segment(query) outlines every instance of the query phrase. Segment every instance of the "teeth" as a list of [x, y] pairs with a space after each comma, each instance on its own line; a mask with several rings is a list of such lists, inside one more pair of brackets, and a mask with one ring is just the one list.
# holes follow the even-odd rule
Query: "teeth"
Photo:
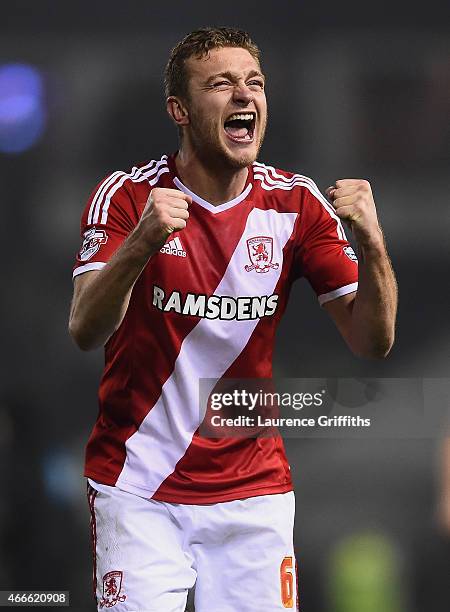
[[253, 120], [254, 116], [253, 114], [241, 114], [235, 113], [228, 118], [227, 121], [238, 120], [250, 121]]

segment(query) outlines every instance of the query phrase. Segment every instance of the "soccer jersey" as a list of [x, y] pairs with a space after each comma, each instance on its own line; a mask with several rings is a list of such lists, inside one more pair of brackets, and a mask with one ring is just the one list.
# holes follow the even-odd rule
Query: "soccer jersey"
[[177, 176], [175, 156], [164, 156], [159, 160], [135, 166], [130, 172], [114, 172], [97, 186], [86, 205], [81, 224], [83, 243], [72, 274], [102, 269], [139, 221], [152, 188], [161, 187], [181, 190], [192, 197], [186, 229], [171, 234], [162, 249], [150, 258], [134, 286], [124, 321], [105, 344], [105, 366], [99, 389], [99, 414], [87, 445], [85, 475], [97, 481], [145, 497], [169, 502], [196, 504], [220, 502], [266, 494], [285, 493], [293, 488], [281, 436], [208, 438], [198, 432], [206, 411], [199, 399], [199, 379], [206, 379], [211, 392], [216, 382], [226, 378], [271, 378], [275, 330], [285, 307], [293, 280], [303, 276], [309, 280], [321, 304], [357, 290], [357, 262], [338, 217], [311, 179], [255, 162], [249, 169], [243, 193], [229, 202], [214, 206], [189, 190]]

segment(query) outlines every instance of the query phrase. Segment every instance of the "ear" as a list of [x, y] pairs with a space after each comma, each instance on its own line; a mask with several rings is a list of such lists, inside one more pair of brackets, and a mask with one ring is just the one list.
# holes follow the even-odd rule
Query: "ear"
[[178, 126], [185, 126], [190, 123], [188, 110], [181, 100], [181, 99], [174, 96], [167, 97], [166, 106], [167, 111], [171, 117]]

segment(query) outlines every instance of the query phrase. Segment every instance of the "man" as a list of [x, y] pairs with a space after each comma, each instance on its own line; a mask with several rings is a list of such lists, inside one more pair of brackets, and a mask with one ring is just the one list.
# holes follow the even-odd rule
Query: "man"
[[[86, 469], [95, 553], [96, 594], [99, 608], [115, 606], [117, 610], [183, 611], [188, 589], [195, 584], [196, 612], [282, 610], [296, 608], [297, 586], [292, 538], [294, 503], [290, 473], [280, 437], [204, 439], [198, 432], [205, 410], [199, 403], [199, 378], [214, 382], [224, 378], [270, 378], [275, 329], [285, 308], [291, 282], [305, 275], [352, 350], [360, 356], [385, 357], [393, 344], [396, 303], [396, 285], [378, 222], [370, 186], [365, 180], [341, 179], [327, 190], [332, 206], [310, 179], [255, 162], [266, 130], [267, 106], [258, 49], [245, 32], [227, 28], [210, 28], [191, 33], [173, 49], [166, 71], [167, 110], [178, 129], [181, 141], [178, 153], [134, 167], [129, 173], [115, 172], [100, 183], [91, 196], [82, 219], [83, 244], [74, 269], [75, 285], [69, 328], [77, 344], [86, 351], [105, 344], [105, 368], [99, 391], [100, 413], [87, 446]], [[359, 279], [356, 258], [346, 239], [340, 219], [350, 222], [360, 250]]]

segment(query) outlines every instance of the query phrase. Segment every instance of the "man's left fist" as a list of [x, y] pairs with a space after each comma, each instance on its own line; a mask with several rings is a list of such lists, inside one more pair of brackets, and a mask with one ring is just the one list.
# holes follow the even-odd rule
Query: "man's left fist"
[[342, 179], [336, 181], [335, 184], [326, 189], [326, 193], [336, 211], [338, 216], [349, 224], [356, 239], [361, 246], [367, 245], [368, 246], [382, 244], [382, 235], [377, 216], [375, 204], [370, 184], [368, 181], [361, 179]]

